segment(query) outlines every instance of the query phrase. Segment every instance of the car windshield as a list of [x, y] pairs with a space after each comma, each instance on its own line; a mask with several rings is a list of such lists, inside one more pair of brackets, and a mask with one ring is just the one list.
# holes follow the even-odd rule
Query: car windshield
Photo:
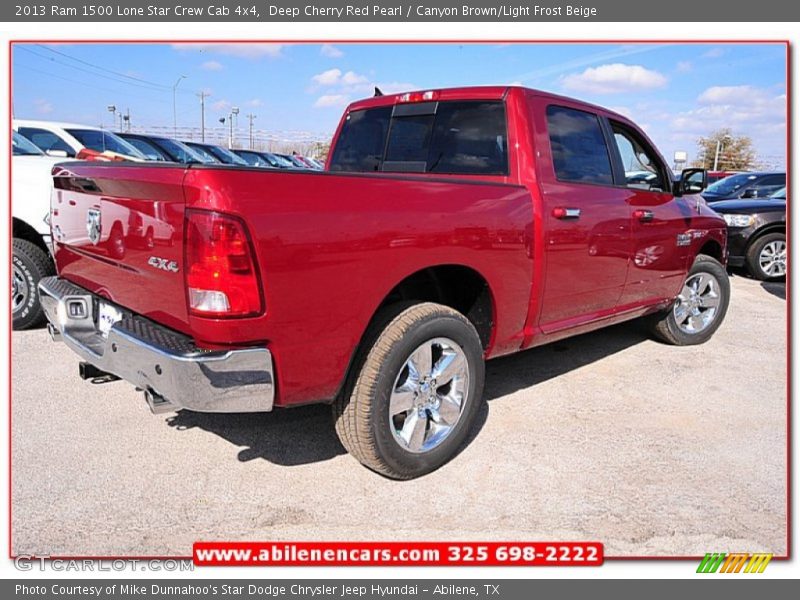
[[215, 164], [223, 162], [210, 152], [204, 147], [197, 144], [191, 143], [186, 143], [198, 156], [202, 158], [204, 163], [209, 164]]
[[221, 161], [227, 164], [246, 166], [249, 164], [243, 159], [229, 150], [221, 146], [210, 146], [209, 151], [217, 157]]
[[102, 152], [109, 151], [136, 158], [145, 159], [145, 155], [129, 143], [110, 132], [92, 129], [67, 129], [66, 131], [80, 142], [85, 147], [98, 152]]
[[786, 200], [787, 196], [786, 189], [786, 187], [783, 187], [783, 188], [773, 193], [770, 197], [770, 198], [778, 200]]
[[165, 162], [170, 159], [150, 142], [141, 138], [129, 137], [120, 134], [120, 136], [143, 153], [148, 160]]
[[166, 138], [159, 138], [155, 141], [178, 162], [187, 164], [192, 163], [211, 163], [216, 162], [211, 159], [203, 156], [187, 145], [179, 141]]
[[26, 138], [14, 131], [12, 133], [12, 154], [15, 156], [44, 156], [44, 153], [34, 144]]
[[283, 168], [291, 168], [294, 166], [292, 162], [281, 156], [271, 153], [265, 153], [265, 155], [269, 160], [273, 162], [273, 166], [277, 166]]
[[707, 188], [707, 192], [717, 195], [725, 195], [730, 194], [749, 184], [756, 180], [758, 176], [750, 174], [739, 174], [727, 177], [711, 185]]

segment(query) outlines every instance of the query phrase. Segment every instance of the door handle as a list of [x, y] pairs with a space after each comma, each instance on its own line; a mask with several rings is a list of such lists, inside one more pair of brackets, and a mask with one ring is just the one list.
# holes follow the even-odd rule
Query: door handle
[[641, 222], [648, 222], [652, 221], [654, 217], [654, 213], [649, 210], [636, 209], [633, 213], [633, 217], [637, 219]]
[[581, 213], [581, 209], [577, 208], [557, 207], [552, 210], [553, 217], [560, 219], [578, 219]]

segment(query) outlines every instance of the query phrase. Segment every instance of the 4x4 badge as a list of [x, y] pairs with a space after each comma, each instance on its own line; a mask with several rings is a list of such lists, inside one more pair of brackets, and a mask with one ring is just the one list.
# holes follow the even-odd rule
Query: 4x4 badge
[[148, 265], [163, 270], [170, 272], [176, 273], [180, 270], [176, 261], [171, 261], [167, 259], [155, 256], [151, 256], [148, 260]]

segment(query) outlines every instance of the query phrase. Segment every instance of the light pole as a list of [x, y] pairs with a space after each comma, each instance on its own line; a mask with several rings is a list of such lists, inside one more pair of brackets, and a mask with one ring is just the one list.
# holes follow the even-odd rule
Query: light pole
[[201, 109], [201, 141], [205, 143], [205, 98], [211, 95], [210, 93], [204, 91], [200, 91], [197, 95], [200, 99]]
[[173, 86], [173, 117], [174, 137], [177, 137], [177, 121], [176, 100], [176, 96], [177, 88], [180, 83], [183, 79], [188, 78], [184, 75], [181, 75]]
[[254, 148], [253, 129], [253, 122], [258, 116], [252, 113], [247, 115], [249, 122], [249, 147], [251, 150]]
[[233, 133], [234, 127], [234, 119], [240, 112], [238, 107], [232, 107], [231, 112], [229, 116], [229, 121], [230, 131], [228, 147], [233, 149], [234, 141]]
[[717, 140], [716, 147], [713, 170], [716, 171], [718, 170], [718, 166], [719, 158], [722, 146], [722, 142], [727, 139], [733, 139], [731, 135], [726, 135], [721, 138]]
[[107, 105], [107, 110], [112, 113], [112, 128], [117, 125], [116, 124], [116, 106], [114, 105]]

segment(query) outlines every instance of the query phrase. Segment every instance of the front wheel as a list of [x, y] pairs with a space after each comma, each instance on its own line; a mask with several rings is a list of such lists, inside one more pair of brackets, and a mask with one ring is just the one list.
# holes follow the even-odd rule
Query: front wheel
[[721, 324], [727, 311], [730, 297], [730, 286], [727, 273], [722, 265], [714, 258], [700, 254], [689, 271], [682, 288], [671, 308], [653, 317], [652, 328], [656, 336], [668, 343], [681, 346], [700, 344], [709, 340]]
[[478, 413], [484, 382], [483, 349], [475, 327], [462, 315], [449, 307], [424, 302], [405, 309], [394, 309], [389, 318], [378, 318], [374, 330], [367, 335], [368, 348], [361, 360], [357, 379], [335, 403], [333, 409], [336, 431], [348, 452], [367, 467], [393, 479], [411, 479], [433, 471], [451, 459], [463, 444]]
[[787, 248], [786, 237], [784, 233], [772, 233], [763, 236], [755, 241], [748, 250], [746, 258], [747, 267], [752, 276], [760, 280], [767, 281], [779, 279], [786, 276], [787, 264]]
[[11, 292], [12, 321], [14, 330], [22, 330], [37, 326], [44, 321], [44, 313], [39, 301], [37, 285], [42, 278], [54, 274], [54, 269], [52, 261], [48, 253], [38, 246], [31, 242], [23, 239], [14, 238], [12, 242]]

